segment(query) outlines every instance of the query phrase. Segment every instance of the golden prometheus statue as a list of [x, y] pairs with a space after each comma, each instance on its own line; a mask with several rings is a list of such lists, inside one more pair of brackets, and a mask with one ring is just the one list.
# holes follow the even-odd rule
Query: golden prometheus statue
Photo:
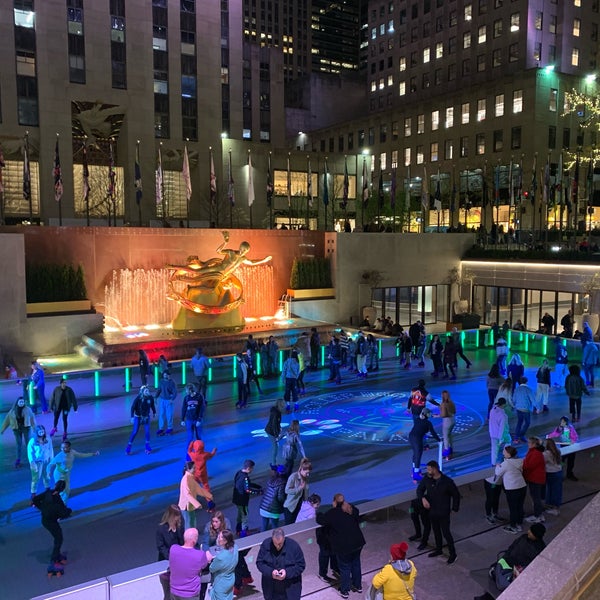
[[254, 266], [266, 263], [271, 260], [271, 256], [255, 261], [245, 258], [250, 249], [250, 244], [244, 240], [237, 250], [225, 247], [229, 240], [229, 232], [222, 231], [224, 242], [215, 250], [220, 256], [203, 261], [194, 255], [188, 257], [186, 265], [168, 265], [167, 269], [171, 269], [167, 297], [179, 303], [181, 307], [172, 324], [174, 330], [183, 331], [217, 330], [238, 331], [244, 327], [244, 319], [239, 308], [244, 301], [244, 291], [241, 281], [234, 273], [241, 265]]

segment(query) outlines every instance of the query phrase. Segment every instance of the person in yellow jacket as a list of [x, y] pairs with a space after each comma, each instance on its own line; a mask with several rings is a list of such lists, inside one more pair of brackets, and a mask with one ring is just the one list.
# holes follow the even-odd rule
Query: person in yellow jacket
[[372, 587], [378, 590], [383, 589], [383, 596], [384, 600], [413, 600], [415, 597], [415, 582], [417, 574], [417, 570], [413, 562], [405, 558], [409, 547], [406, 541], [390, 546], [390, 552], [391, 560], [372, 579]]

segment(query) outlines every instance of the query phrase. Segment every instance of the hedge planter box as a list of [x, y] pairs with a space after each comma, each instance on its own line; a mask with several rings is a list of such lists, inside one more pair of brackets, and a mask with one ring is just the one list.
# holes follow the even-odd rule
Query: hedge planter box
[[313, 289], [287, 289], [287, 295], [297, 300], [315, 299], [322, 298], [330, 298], [335, 297], [335, 288], [317, 288]]
[[35, 303], [26, 303], [26, 309], [27, 315], [42, 315], [65, 313], [90, 312], [91, 310], [91, 300], [79, 300], [77, 301], [45, 302]]

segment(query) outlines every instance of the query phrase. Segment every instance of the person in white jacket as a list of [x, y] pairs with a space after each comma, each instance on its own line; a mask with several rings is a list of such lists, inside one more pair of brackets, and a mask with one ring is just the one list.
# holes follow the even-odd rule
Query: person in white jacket
[[524, 502], [526, 497], [527, 487], [523, 475], [523, 460], [517, 456], [517, 451], [515, 447], [508, 445], [503, 448], [504, 461], [500, 464], [496, 465], [495, 472], [496, 476], [502, 478], [510, 514], [510, 523], [502, 529], [509, 533], [515, 534], [522, 531], [522, 526], [524, 515]]
[[500, 461], [499, 453], [502, 446], [511, 443], [508, 415], [506, 411], [507, 400], [500, 396], [490, 412], [489, 421], [489, 433], [491, 441], [491, 462], [492, 466], [497, 465]]
[[47, 466], [54, 457], [54, 452], [51, 439], [47, 435], [45, 427], [39, 424], [36, 428], [35, 436], [28, 441], [27, 452], [31, 473], [31, 496], [32, 498], [37, 494], [38, 484], [41, 477], [45, 489], [50, 488], [50, 478], [47, 472]]

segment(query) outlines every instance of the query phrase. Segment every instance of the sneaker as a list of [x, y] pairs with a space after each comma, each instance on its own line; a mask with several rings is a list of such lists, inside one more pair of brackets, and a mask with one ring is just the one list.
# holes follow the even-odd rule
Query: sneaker
[[171, 428], [169, 428], [165, 431], [165, 435], [169, 435], [173, 434], [173, 429]]
[[242, 585], [250, 585], [254, 583], [254, 579], [250, 576], [246, 577], [242, 577]]
[[160, 429], [158, 431], [157, 429], [156, 435], [159, 436], [163, 436], [165, 432], [163, 431], [165, 430]]
[[525, 517], [525, 521], [529, 523], [541, 523], [545, 522], [545, 517], [544, 519], [543, 515], [538, 516], [532, 515], [526, 518]]
[[516, 525], [515, 527], [518, 533], [521, 533], [523, 530], [522, 526], [520, 525]]
[[410, 542], [411, 541], [414, 541], [418, 540], [423, 536], [421, 535], [414, 534], [408, 538]]
[[363, 591], [362, 587], [356, 587], [352, 586], [351, 591], [355, 593], [359, 593], [362, 594], [363, 592]]
[[566, 478], [570, 480], [575, 482], [579, 480], [575, 475], [571, 473], [572, 474], [567, 474]]
[[131, 444], [128, 444], [125, 451], [126, 451], [126, 454], [129, 455], [131, 454]]
[[549, 412], [549, 408], [546, 404], [543, 408], [543, 412]]
[[486, 518], [487, 522], [492, 525], [496, 524], [496, 522], [495, 518], [491, 515], [487, 515]]
[[422, 542], [417, 548], [417, 550], [421, 551], [426, 549], [428, 546], [427, 542]]
[[451, 554], [447, 560], [447, 564], [450, 565], [454, 564], [457, 560], [457, 555], [455, 554], [452, 555]]
[[518, 532], [518, 531], [517, 527], [515, 527], [508, 525], [509, 526], [505, 526], [502, 528], [505, 532], [513, 534], [517, 534]]
[[442, 555], [442, 550], [437, 550], [437, 549], [433, 551], [429, 553], [428, 552], [428, 557], [436, 557]]
[[341, 598], [348, 599], [349, 597], [349, 593], [344, 591], [339, 590], [339, 595], [340, 593]]
[[545, 512], [546, 514], [554, 516], [558, 516], [560, 513], [558, 509], [554, 508], [549, 508], [545, 510]]
[[325, 583], [329, 584], [333, 581], [327, 575], [323, 575], [319, 574], [318, 577], [319, 579]]
[[51, 437], [55, 435], [57, 430], [57, 429], [53, 427], [50, 431], [50, 434], [49, 434]]
[[492, 517], [493, 517], [495, 521], [505, 521], [507, 520], [504, 516], [497, 514], [492, 513]]

